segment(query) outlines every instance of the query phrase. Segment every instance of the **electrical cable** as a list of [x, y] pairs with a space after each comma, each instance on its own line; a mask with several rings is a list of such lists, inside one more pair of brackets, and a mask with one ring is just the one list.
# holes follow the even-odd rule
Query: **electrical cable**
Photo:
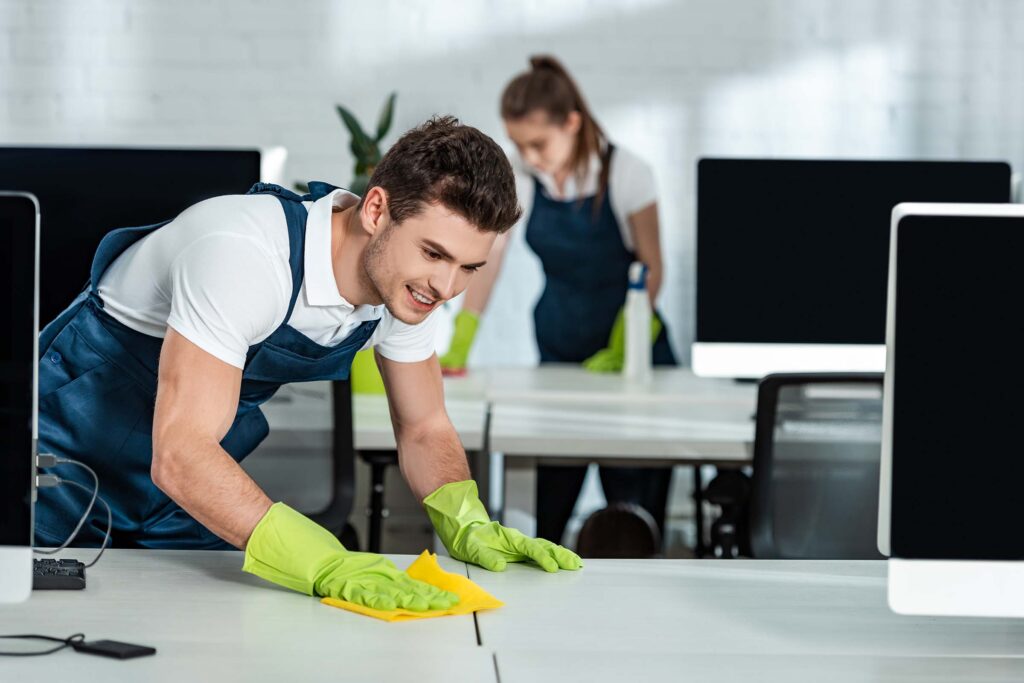
[[34, 634], [6, 635], [0, 635], [0, 639], [44, 640], [61, 643], [61, 645], [47, 650], [19, 652], [10, 652], [0, 651], [0, 656], [38, 656], [51, 654], [62, 650], [68, 647], [73, 647], [75, 643], [84, 641], [85, 636], [81, 633], [77, 633], [65, 639], [42, 635]]
[[[85, 469], [93, 477], [94, 483], [94, 489], [92, 492], [92, 497], [85, 511], [80, 518], [74, 529], [68, 537], [61, 545], [54, 549], [48, 550], [35, 550], [35, 554], [48, 555], [52, 555], [66, 548], [74, 541], [92, 510], [98, 497], [99, 483], [98, 477], [93, 469], [87, 465], [76, 461], [64, 459], [56, 459], [55, 462], [62, 465], [65, 462], [78, 465]], [[63, 479], [55, 475], [51, 475], [58, 486], [70, 480]]]
[[[84, 568], [89, 568], [93, 566], [98, 562], [109, 543], [112, 526], [112, 513], [110, 508], [106, 501], [101, 497], [97, 496], [96, 500], [102, 504], [106, 510], [107, 516], [107, 526], [104, 538], [99, 551], [92, 561], [84, 565]], [[69, 480], [61, 480], [62, 483], [73, 485], [89, 493], [89, 489], [85, 486], [77, 482]]]
[[90, 502], [73, 530], [66, 540], [55, 549], [45, 550], [33, 549], [34, 553], [42, 555], [53, 555], [67, 548], [76, 538], [92, 511], [97, 500], [106, 508], [108, 521], [105, 536], [99, 552], [91, 562], [85, 565], [86, 569], [96, 564], [102, 555], [108, 544], [112, 528], [112, 512], [106, 501], [98, 495], [99, 489], [99, 481], [98, 476], [92, 468], [84, 463], [73, 459], [56, 457], [51, 454], [39, 454], [38, 459], [40, 467], [50, 467], [63, 464], [69, 464], [83, 468], [90, 474], [94, 482], [94, 487], [90, 492], [89, 488], [75, 481], [58, 477], [54, 475], [39, 475], [40, 486], [47, 485], [51, 486], [69, 484], [83, 490], [91, 496]]

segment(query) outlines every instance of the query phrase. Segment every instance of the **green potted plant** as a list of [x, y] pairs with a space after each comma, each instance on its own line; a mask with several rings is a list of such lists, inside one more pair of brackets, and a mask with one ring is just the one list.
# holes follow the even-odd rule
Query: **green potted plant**
[[354, 171], [355, 175], [348, 189], [355, 194], [362, 196], [366, 189], [374, 169], [382, 157], [381, 142], [391, 128], [396, 94], [391, 92], [382, 108], [374, 136], [366, 133], [354, 115], [341, 105], [337, 105], [336, 110], [351, 135], [350, 149], [355, 159]]
[[[374, 169], [383, 156], [380, 144], [389, 131], [392, 124], [396, 93], [391, 93], [386, 100], [379, 117], [375, 133], [373, 136], [366, 133], [354, 115], [342, 105], [336, 105], [336, 110], [350, 134], [350, 149], [355, 159], [354, 176], [346, 189], [360, 196], [364, 194]], [[304, 194], [308, 192], [307, 184], [296, 182], [294, 188]]]

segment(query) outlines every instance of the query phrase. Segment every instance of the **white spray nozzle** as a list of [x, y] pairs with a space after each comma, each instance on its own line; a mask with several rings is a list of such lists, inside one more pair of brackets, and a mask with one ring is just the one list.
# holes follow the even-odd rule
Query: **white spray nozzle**
[[636, 261], [631, 264], [628, 273], [629, 287], [643, 289], [646, 285], [646, 277], [647, 267], [642, 262]]

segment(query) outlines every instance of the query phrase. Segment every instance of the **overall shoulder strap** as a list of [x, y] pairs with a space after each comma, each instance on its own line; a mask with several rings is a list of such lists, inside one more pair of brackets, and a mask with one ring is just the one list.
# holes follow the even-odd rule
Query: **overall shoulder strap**
[[301, 196], [278, 185], [266, 183], [257, 183], [248, 191], [247, 195], [268, 194], [276, 196], [280, 203], [285, 215], [287, 226], [289, 242], [289, 262], [292, 278], [293, 289], [284, 323], [289, 321], [297, 301], [304, 276], [304, 253], [306, 222], [308, 213], [302, 202], [313, 200], [309, 195]]

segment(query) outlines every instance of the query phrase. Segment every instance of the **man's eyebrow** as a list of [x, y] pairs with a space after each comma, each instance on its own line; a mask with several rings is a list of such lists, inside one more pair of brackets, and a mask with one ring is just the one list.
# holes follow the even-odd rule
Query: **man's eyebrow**
[[[436, 252], [445, 260], [451, 262], [455, 261], [455, 258], [441, 245], [429, 239], [425, 239], [423, 242], [427, 247]], [[463, 267], [470, 268], [479, 268], [485, 265], [487, 261], [481, 261], [483, 262], [468, 264], [463, 264]]]

